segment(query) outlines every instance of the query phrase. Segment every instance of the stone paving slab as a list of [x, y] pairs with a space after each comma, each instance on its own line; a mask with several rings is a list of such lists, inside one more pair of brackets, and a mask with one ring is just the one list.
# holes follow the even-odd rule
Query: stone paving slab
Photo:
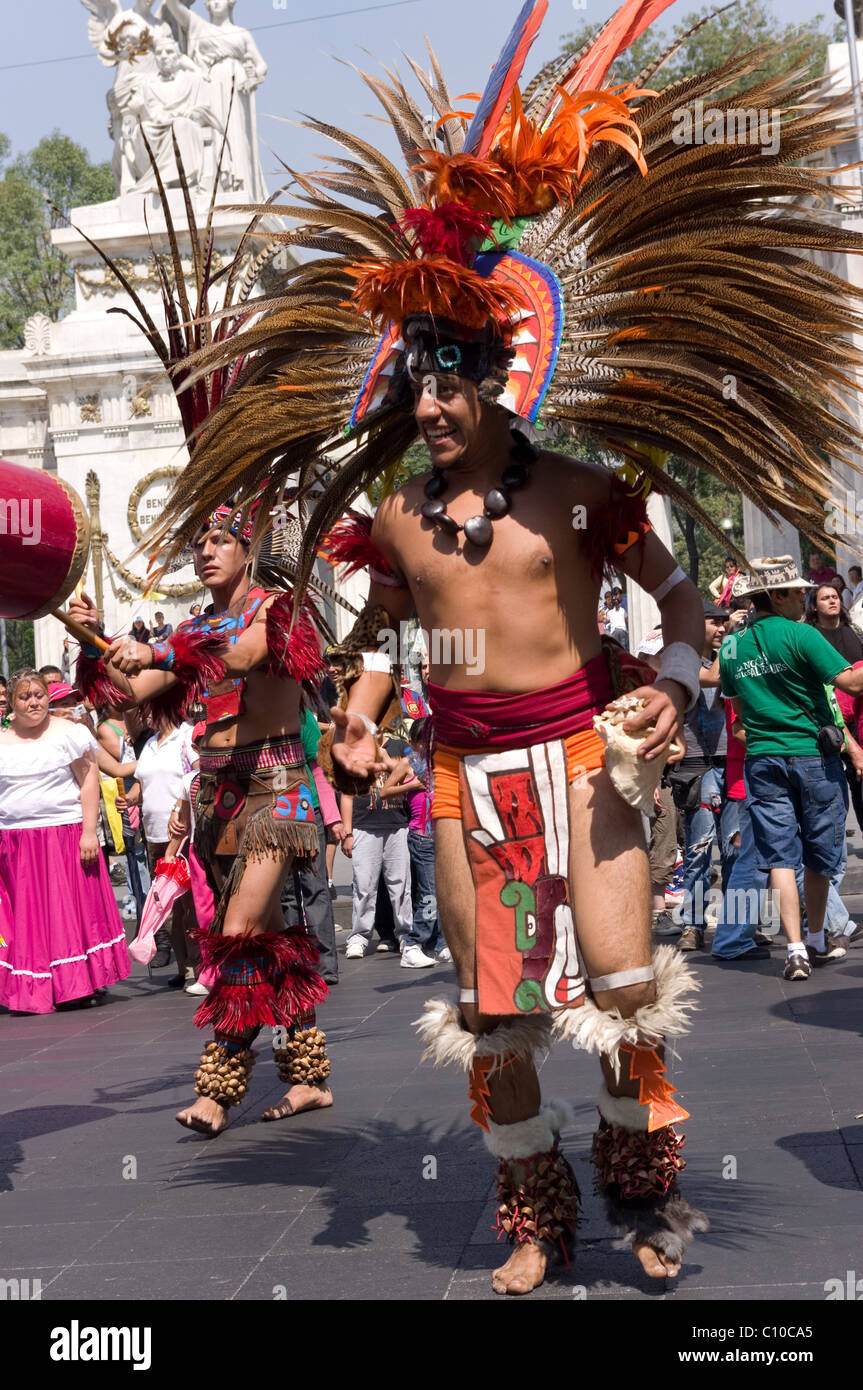
[[[409, 973], [393, 955], [374, 954], [359, 962], [341, 961], [341, 981], [320, 1013], [333, 1057], [334, 1108], [265, 1126], [257, 1117], [282, 1092], [265, 1044], [247, 1099], [216, 1142], [178, 1129], [172, 1114], [191, 1097], [190, 1079], [202, 1040], [192, 1024], [195, 1001], [166, 988], [170, 970], [149, 974], [141, 966], [99, 1008], [38, 1018], [0, 1016], [0, 1277], [41, 1278], [43, 1299], [112, 1300], [149, 1297], [224, 1300], [493, 1300], [488, 1273], [507, 1257], [494, 1232], [493, 1166], [468, 1115], [465, 1077], [424, 1064], [412, 1024], [427, 997], [453, 992], [453, 973], [445, 967]], [[706, 951], [689, 957], [703, 986], [692, 1034], [679, 1041], [669, 1072], [688, 1110], [685, 1192], [711, 1216], [712, 1230], [689, 1247], [681, 1279], [655, 1284], [613, 1238], [593, 1189], [589, 1155], [599, 1074], [594, 1059], [559, 1046], [541, 1068], [543, 1092], [569, 1100], [575, 1113], [562, 1138], [585, 1196], [579, 1255], [533, 1296], [536, 1301], [811, 1301], [825, 1298], [824, 1282], [858, 1266], [863, 1242], [863, 950], [854, 948], [846, 961], [794, 986], [781, 980], [782, 950], [747, 968], [714, 962]], [[850, 886], [863, 888], [863, 860], [854, 835]], [[336, 916], [347, 926], [351, 903], [341, 895]]]

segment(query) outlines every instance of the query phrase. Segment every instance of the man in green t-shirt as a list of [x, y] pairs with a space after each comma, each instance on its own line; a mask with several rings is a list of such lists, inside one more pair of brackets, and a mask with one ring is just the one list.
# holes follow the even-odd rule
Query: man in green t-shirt
[[[824, 687], [830, 683], [853, 695], [863, 691], [863, 667], [854, 670], [814, 627], [801, 622], [809, 583], [801, 578], [790, 556], [751, 561], [749, 574], [740, 575], [733, 586], [733, 600], [752, 599], [753, 610], [748, 628], [726, 638], [720, 650], [721, 690], [742, 720], [746, 737], [745, 784], [759, 867], [769, 873], [770, 887], [776, 890], [780, 919], [788, 944], [784, 977], [789, 980], [807, 979], [813, 965], [843, 958], [846, 950], [832, 938], [826, 940], [823, 925], [830, 878], [841, 866], [849, 793], [840, 754], [842, 741]], [[804, 866], [804, 891], [809, 928], [807, 946], [802, 942], [800, 904], [794, 872]]]

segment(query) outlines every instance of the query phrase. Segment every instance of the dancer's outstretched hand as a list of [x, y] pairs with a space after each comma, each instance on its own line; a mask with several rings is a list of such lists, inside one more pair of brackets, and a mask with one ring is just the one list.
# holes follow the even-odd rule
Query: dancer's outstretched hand
[[348, 773], [357, 777], [367, 777], [386, 770], [386, 764], [381, 760], [380, 753], [374, 737], [361, 718], [338, 707], [332, 707], [331, 712], [335, 727], [332, 748], [332, 758]]
[[[635, 735], [642, 730], [648, 730], [647, 735], [638, 750], [638, 755], [650, 761], [667, 750], [672, 741], [681, 730], [687, 699], [683, 686], [672, 680], [658, 680], [651, 685], [643, 686], [629, 693], [632, 697], [643, 701], [643, 708], [631, 716], [623, 725], [624, 732]], [[651, 730], [648, 725], [655, 725]]]

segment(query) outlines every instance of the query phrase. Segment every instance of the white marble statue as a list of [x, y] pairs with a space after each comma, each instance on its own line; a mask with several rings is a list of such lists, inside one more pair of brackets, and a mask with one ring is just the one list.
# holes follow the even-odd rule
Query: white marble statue
[[88, 36], [101, 62], [106, 66], [115, 68], [114, 86], [107, 96], [109, 112], [109, 134], [114, 141], [113, 168], [117, 192], [123, 194], [132, 187], [138, 176], [124, 155], [135, 135], [135, 121], [129, 114], [129, 106], [140, 81], [154, 72], [156, 67], [153, 49], [153, 38], [158, 19], [151, 13], [152, 0], [136, 0], [135, 9], [124, 9], [119, 0], [81, 0], [89, 11]]
[[158, 186], [151, 159], [142, 135], [146, 140], [165, 186], [177, 186], [180, 181], [171, 135], [176, 139], [188, 187], [193, 191], [211, 189], [223, 129], [213, 107], [210, 76], [181, 51], [172, 33], [164, 27], [155, 31], [153, 46], [156, 71], [141, 78], [132, 90], [127, 108], [131, 136], [124, 145], [123, 159], [137, 179], [130, 189], [132, 193], [154, 192]]
[[[194, 0], [135, 0], [134, 8], [123, 8], [122, 0], [81, 0], [90, 13], [88, 36], [103, 64], [116, 68], [113, 87], [107, 98], [110, 115], [109, 132], [114, 142], [113, 166], [118, 195], [153, 191], [155, 182], [141, 132], [146, 133], [165, 184], [176, 185], [178, 178], [172, 147], [171, 125], [175, 130], [190, 187], [211, 189], [226, 127], [227, 138], [221, 159], [220, 182], [222, 189], [249, 202], [265, 201], [267, 194], [258, 158], [254, 92], [268, 71], [249, 31], [232, 23], [234, 0], [206, 0], [208, 20], [189, 10]], [[164, 19], [171, 15], [186, 51], [182, 54]]]
[[214, 109], [222, 126], [227, 123], [227, 146], [222, 165], [222, 187], [243, 196], [244, 201], [263, 202], [267, 195], [258, 155], [255, 107], [255, 91], [266, 75], [267, 67], [249, 31], [233, 23], [234, 0], [205, 0], [209, 19], [205, 19], [190, 9], [191, 0], [164, 0], [164, 10], [171, 14], [185, 37], [187, 56], [209, 72], [213, 88]]
[[124, 9], [121, 0], [81, 0], [92, 16], [88, 22], [88, 38], [105, 66], [117, 66], [124, 62], [133, 62], [151, 55], [150, 42], [151, 32], [160, 21], [161, 2], [158, 6], [156, 16], [151, 12], [155, 0], [135, 0], [134, 9]]

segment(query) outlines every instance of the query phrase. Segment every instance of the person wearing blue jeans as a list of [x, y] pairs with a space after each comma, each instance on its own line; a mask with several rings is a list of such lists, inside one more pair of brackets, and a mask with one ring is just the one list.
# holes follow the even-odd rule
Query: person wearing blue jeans
[[[812, 968], [846, 958], [845, 946], [824, 932], [824, 919], [831, 879], [840, 871], [845, 847], [848, 787], [839, 753], [845, 748], [845, 735], [837, 726], [824, 686], [829, 683], [853, 696], [863, 691], [863, 667], [855, 669], [812, 626], [802, 623], [805, 591], [814, 586], [801, 579], [792, 558], [787, 556], [752, 561], [749, 573], [735, 581], [733, 597], [751, 597], [754, 612], [745, 632], [731, 634], [721, 646], [720, 665], [722, 689], [743, 724], [746, 739], [745, 786], [759, 870], [769, 872], [770, 887], [777, 893], [780, 921], [788, 943], [784, 979], [791, 981], [808, 980]], [[805, 944], [802, 937], [801, 906], [796, 879], [801, 869], [809, 932]]]
[[725, 768], [727, 745], [725, 709], [719, 694], [718, 652], [726, 629], [727, 612], [711, 603], [704, 603], [704, 630], [701, 666], [701, 688], [698, 700], [684, 719], [685, 756], [670, 770], [669, 779], [676, 805], [684, 812], [685, 839], [682, 902], [672, 915], [685, 927], [676, 945], [683, 951], [699, 949], [704, 945], [705, 910], [710, 886], [710, 866], [714, 844], [719, 843], [724, 890], [736, 852], [736, 811], [725, 796]]
[[447, 963], [453, 959], [443, 940], [438, 911], [435, 881], [435, 859], [431, 807], [430, 775], [425, 750], [426, 718], [414, 720], [410, 728], [410, 748], [392, 769], [383, 790], [383, 795], [398, 788], [403, 791], [409, 814], [408, 844], [417, 890], [412, 922], [403, 940], [401, 965], [407, 968], [421, 968], [433, 964], [435, 959]]
[[760, 910], [769, 875], [758, 867], [756, 847], [748, 805], [744, 799], [733, 803], [738, 807], [740, 841], [739, 849], [723, 892], [723, 901], [716, 928], [712, 951], [714, 957], [720, 959], [733, 959], [751, 955], [755, 946], [755, 935], [760, 919]]
[[435, 886], [435, 861], [433, 836], [408, 829], [408, 846], [417, 881], [417, 903], [414, 911], [412, 925], [405, 939], [405, 950], [411, 945], [420, 948], [428, 955], [435, 956], [442, 947], [442, 935], [438, 913]]
[[694, 811], [685, 813], [685, 829], [686, 849], [684, 858], [682, 920], [688, 926], [696, 925], [703, 931], [704, 909], [708, 900], [710, 867], [713, 847], [718, 843], [721, 863], [721, 886], [724, 893], [738, 853], [736, 838], [739, 829], [737, 803], [725, 796], [725, 773], [720, 767], [709, 768], [702, 778], [699, 805]]

